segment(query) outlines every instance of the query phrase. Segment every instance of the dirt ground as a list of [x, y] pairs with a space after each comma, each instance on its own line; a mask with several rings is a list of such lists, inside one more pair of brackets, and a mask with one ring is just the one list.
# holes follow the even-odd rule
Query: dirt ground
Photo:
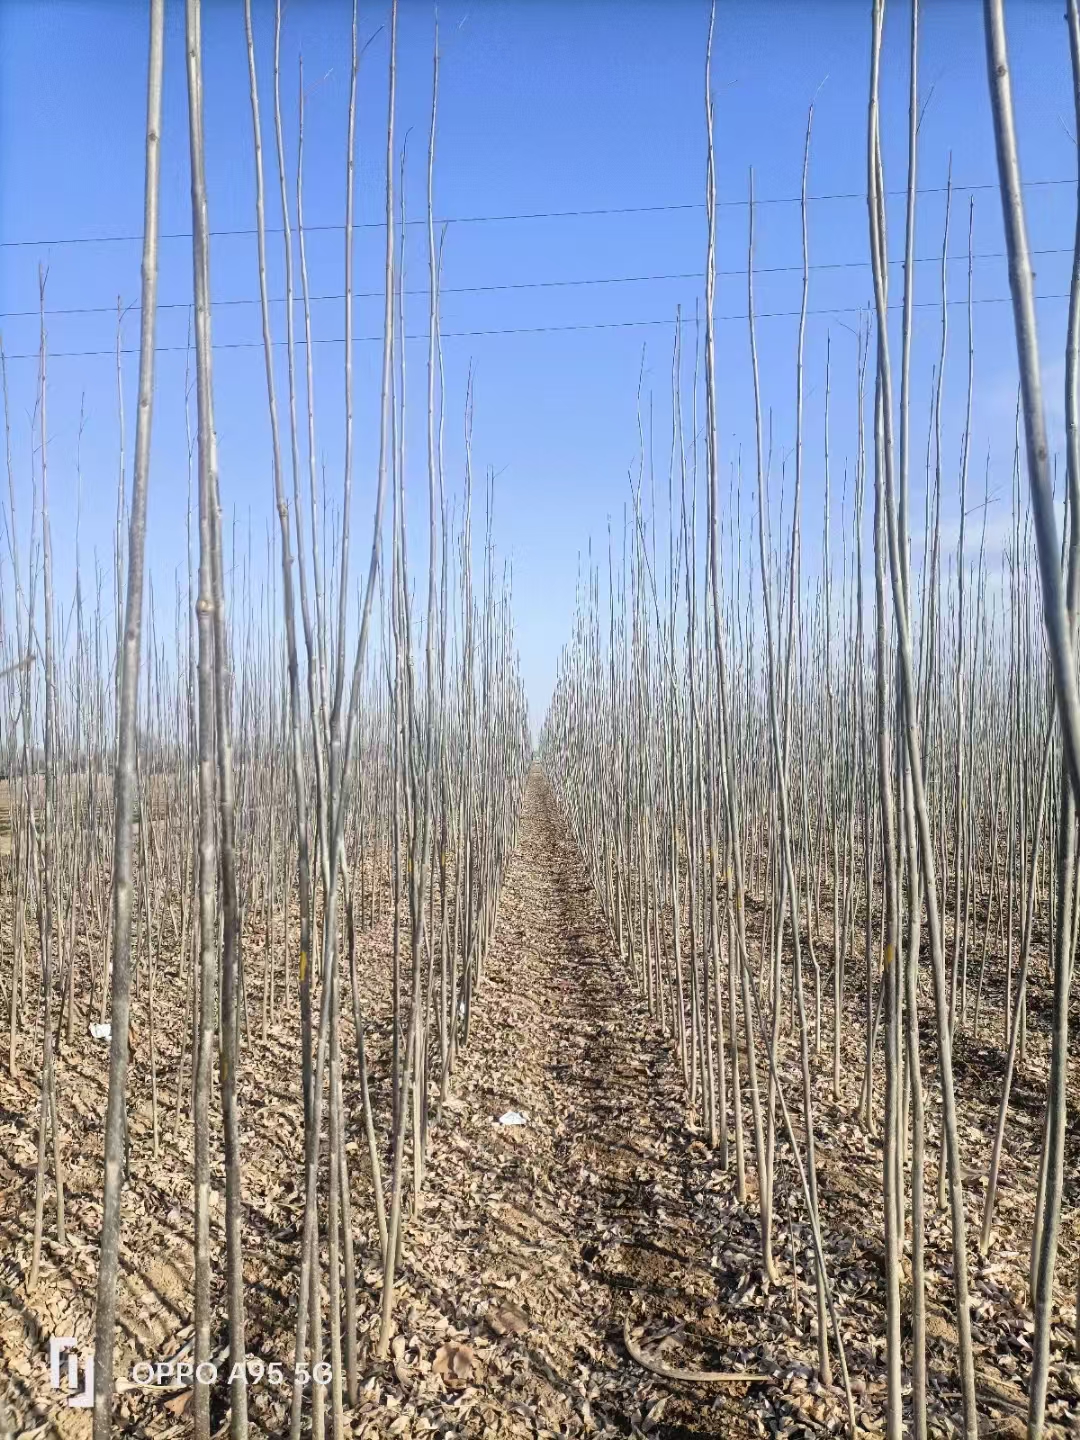
[[[746, 1204], [688, 1116], [675, 1049], [632, 990], [543, 775], [534, 770], [526, 793], [518, 848], [509, 866], [469, 1042], [433, 1135], [420, 1213], [409, 1225], [395, 1301], [398, 1330], [390, 1362], [375, 1363], [368, 1341], [378, 1323], [379, 1275], [351, 1034], [345, 1035], [353, 1220], [359, 1267], [361, 1396], [345, 1414], [350, 1435], [538, 1436], [652, 1434], [659, 1440], [837, 1432], [847, 1423], [842, 1391], [821, 1386], [814, 1374], [812, 1254], [786, 1146], [778, 1141], [777, 1285], [761, 1282], [750, 1132], [746, 1131], [751, 1188]], [[27, 1295], [36, 1151], [37, 1075], [0, 1076], [0, 1389], [22, 1435], [88, 1436], [89, 1418], [48, 1387], [48, 1336], [66, 1334], [90, 1350], [107, 1048], [85, 1039], [63, 1053], [61, 1065], [68, 1243], [58, 1247], [50, 1188], [41, 1280]], [[145, 1043], [133, 1057], [132, 1170], [125, 1203], [118, 1376], [141, 1360], [175, 1357], [190, 1341], [191, 1130], [185, 1114], [173, 1118], [179, 1025], [162, 1024], [157, 1063], [162, 1112], [159, 1156], [153, 1154]], [[295, 1014], [260, 1040], [255, 1016], [244, 1048], [243, 1106], [248, 1351], [288, 1362], [295, 1302], [302, 1135]], [[853, 1030], [847, 1067], [854, 1090], [835, 1104], [828, 1095], [829, 1054], [817, 1061], [822, 1208], [860, 1428], [873, 1435], [885, 1426], [879, 1146], [854, 1123], [859, 1037]], [[987, 1263], [972, 1265], [981, 1415], [988, 1433], [1021, 1434], [1031, 1329], [1024, 1310], [1026, 1147], [1016, 1144], [1003, 1194], [997, 1244]], [[948, 1224], [930, 1208], [931, 1428], [951, 1434], [958, 1415], [948, 1291]], [[133, 1387], [118, 1397], [118, 1431], [167, 1439], [191, 1433], [187, 1391]], [[1055, 1428], [1075, 1424], [1080, 1372], [1070, 1352], [1071, 1303], [1061, 1310], [1049, 1413]], [[960, 1087], [983, 1095], [966, 1116], [965, 1145], [980, 1164], [995, 1098], [978, 1053], [959, 1052]], [[768, 1376], [723, 1386], [662, 1379], [633, 1361], [623, 1341], [627, 1318], [640, 1348], [669, 1365]], [[287, 1391], [262, 1382], [249, 1390], [253, 1434], [287, 1431]], [[370, 1039], [376, 1105], [387, 1105], [388, 1015], [376, 1005]], [[386, 949], [380, 927], [364, 937], [365, 964]], [[220, 1293], [214, 1352], [227, 1344]], [[785, 1065], [782, 1082], [794, 1101], [797, 1070]], [[214, 1418], [225, 1421], [224, 1386], [217, 1387]], [[511, 1109], [526, 1117], [523, 1126], [497, 1123]], [[256, 940], [248, 939], [250, 971], [257, 976]], [[214, 1234], [220, 1243], [221, 1194], [216, 1195]]]

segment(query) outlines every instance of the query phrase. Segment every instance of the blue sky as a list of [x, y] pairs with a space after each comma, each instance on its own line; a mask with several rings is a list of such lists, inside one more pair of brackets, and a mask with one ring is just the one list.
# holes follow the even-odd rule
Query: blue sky
[[[706, 0], [444, 0], [436, 210], [449, 219], [444, 270], [447, 483], [460, 488], [465, 375], [475, 368], [474, 463], [497, 471], [495, 542], [514, 562], [517, 628], [535, 724], [543, 715], [560, 646], [569, 634], [579, 556], [621, 522], [637, 454], [636, 389], [645, 347], [645, 389], [654, 393], [658, 489], [667, 489], [672, 328], [677, 305], [689, 322], [702, 297]], [[83, 564], [109, 567], [118, 457], [115, 303], [138, 301], [147, 8], [130, 0], [6, 0], [0, 8], [0, 295], [23, 543], [29, 504], [29, 426], [35, 363], [38, 262], [48, 265], [48, 297], [49, 315], [49, 465], [58, 572], [71, 588], [80, 406], [86, 404], [81, 450]], [[801, 280], [798, 193], [808, 105], [816, 97], [809, 192], [810, 212], [811, 291], [806, 356], [806, 549], [812, 565], [822, 524], [822, 405], [826, 335], [833, 341], [832, 444], [835, 492], [854, 453], [855, 312], [871, 298], [864, 191], [869, 4], [848, 0], [719, 0], [715, 62], [720, 220], [718, 331], [723, 464], [753, 451], [745, 307], [746, 191], [752, 165], [758, 198], [757, 253], [762, 381], [775, 432], [776, 471], [794, 439], [795, 334]], [[973, 0], [925, 0], [921, 63], [926, 111], [921, 131], [918, 296], [914, 382], [914, 512], [920, 516], [926, 416], [939, 339], [938, 262], [949, 156], [955, 184], [948, 284], [954, 301], [965, 297], [968, 186], [974, 205], [975, 297], [982, 303], [1007, 297], [980, 4]], [[184, 344], [191, 284], [182, 4], [169, 0], [161, 216], [162, 248], [158, 381], [151, 480], [149, 555], [163, 629], [171, 620], [176, 568], [185, 564]], [[1059, 0], [1012, 0], [1007, 9], [1031, 241], [1042, 295], [1065, 295], [1075, 217], [1075, 157], [1067, 39]], [[342, 0], [291, 0], [282, 30], [286, 148], [295, 154], [298, 55], [304, 54], [306, 222], [312, 293], [340, 296], [350, 10]], [[219, 233], [211, 247], [222, 500], [262, 556], [270, 510], [269, 440], [257, 304], [257, 282], [254, 236]], [[204, 0], [205, 93], [211, 230], [251, 231], [254, 185], [242, 4]], [[360, 87], [356, 335], [377, 336], [380, 326], [387, 5], [362, 2]], [[975, 305], [976, 381], [971, 487], [980, 494], [988, 447], [992, 466], [991, 543], [1006, 527], [1016, 378], [1009, 305]], [[409, 132], [407, 205], [422, 220], [433, 12], [426, 0], [402, 0], [399, 33], [399, 136]], [[340, 486], [343, 305], [335, 298], [315, 306], [318, 443], [332, 494]], [[376, 455], [379, 343], [357, 341], [357, 451], [354, 571], [366, 543]], [[904, 185], [908, 9], [888, 6], [883, 104], [887, 187]], [[951, 306], [946, 399], [946, 512], [955, 533], [955, 482], [967, 360], [964, 304]], [[410, 522], [423, 525], [423, 340], [410, 345]], [[1039, 311], [1050, 420], [1059, 431], [1065, 299], [1044, 299]], [[414, 226], [408, 244], [409, 332], [426, 330], [424, 234]], [[273, 5], [256, 0], [254, 13], [269, 166]], [[135, 355], [124, 359], [128, 465], [133, 446]], [[891, 255], [901, 256], [902, 199], [890, 199]], [[283, 294], [280, 237], [271, 236], [271, 294]], [[277, 225], [276, 171], [268, 169], [268, 223]], [[124, 321], [124, 346], [138, 345], [137, 311]], [[274, 306], [275, 336], [284, 338], [283, 306]], [[693, 325], [684, 343], [689, 391]]]

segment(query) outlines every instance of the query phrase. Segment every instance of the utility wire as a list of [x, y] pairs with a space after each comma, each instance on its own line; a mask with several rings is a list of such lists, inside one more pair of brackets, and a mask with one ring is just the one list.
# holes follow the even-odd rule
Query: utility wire
[[[704, 272], [691, 271], [627, 276], [605, 276], [555, 280], [524, 281], [463, 286], [440, 286], [440, 295], [498, 293], [533, 290], [679, 281], [704, 281]], [[116, 304], [107, 306], [86, 306], [47, 308], [47, 317], [104, 314], [117, 315]], [[808, 268], [813, 271], [838, 271], [869, 268], [871, 261], [859, 260], [813, 263]], [[755, 267], [755, 277], [769, 274], [802, 273], [802, 264], [765, 267]], [[214, 299], [215, 307], [253, 306], [260, 303], [258, 297]], [[0, 319], [39, 319], [40, 311], [36, 309], [20, 311], [0, 311]], [[1073, 255], [1072, 246], [1047, 248], [1031, 251], [1035, 256]], [[311, 303], [341, 302], [345, 298], [343, 292], [309, 296]], [[192, 301], [158, 302], [157, 310], [186, 310], [192, 308]], [[975, 252], [971, 258], [978, 261], [1008, 258], [1005, 251]], [[717, 270], [718, 277], [733, 278], [746, 276], [746, 267]], [[353, 299], [384, 299], [384, 291], [353, 291]], [[940, 254], [915, 258], [915, 264], [941, 264]], [[406, 289], [406, 295], [428, 297], [429, 291], [425, 286]], [[966, 251], [946, 257], [951, 262], [966, 262], [968, 257]], [[277, 296], [270, 299], [271, 304], [284, 306], [287, 297]], [[124, 308], [124, 313], [139, 311], [140, 306], [136, 303]], [[303, 304], [303, 296], [295, 296], [293, 304]], [[904, 263], [901, 257], [890, 263], [899, 267]]]
[[[436, 225], [497, 223], [697, 211], [704, 208], [703, 201], [639, 206], [605, 207], [446, 217], [436, 220]], [[143, 234], [139, 233], [46, 238], [0, 241], [0, 249], [140, 242]], [[866, 200], [864, 191], [826, 193], [807, 197], [809, 203]], [[1074, 176], [1024, 181], [1023, 189], [1076, 185]], [[952, 184], [953, 193], [966, 194], [999, 189], [995, 180], [967, 185]], [[257, 232], [253, 226], [209, 231], [216, 238], [256, 236]], [[802, 203], [802, 196], [755, 198], [756, 207]], [[323, 231], [340, 232], [345, 228], [342, 223], [304, 224], [306, 233]], [[159, 241], [191, 239], [191, 232], [186, 230], [160, 234]], [[718, 208], [746, 208], [748, 199], [730, 199], [717, 202]], [[384, 229], [384, 221], [354, 222], [354, 229]], [[919, 187], [917, 195], [945, 194], [947, 186]], [[406, 225], [428, 225], [426, 217], [406, 220]], [[284, 227], [267, 227], [267, 234], [282, 234]], [[886, 192], [892, 196], [906, 196], [906, 190], [899, 189]]]
[[[675, 318], [670, 316], [662, 319], [650, 319], [451, 331], [440, 331], [440, 338], [449, 339], [612, 330], [676, 325]], [[117, 346], [105, 349], [74, 351], [49, 351], [49, 359], [106, 357], [116, 359]], [[868, 313], [873, 307], [868, 303], [856, 306], [810, 308], [806, 313], [811, 316], [820, 316]], [[263, 348], [263, 340], [214, 343], [214, 352]], [[756, 312], [756, 319], [798, 318], [800, 310]], [[1011, 296], [974, 298], [972, 305], [1011, 304]], [[163, 345], [155, 347], [155, 353], [184, 353], [191, 348], [186, 345]], [[39, 351], [8, 354], [6, 360], [39, 360]], [[1068, 300], [1068, 291], [1035, 296], [1036, 301]], [[744, 321], [749, 317], [744, 313], [716, 316], [717, 323]], [[344, 337], [325, 337], [312, 340], [314, 345], [343, 345]], [[940, 300], [913, 301], [914, 308], [940, 309]], [[355, 336], [355, 343], [382, 343], [383, 335]], [[429, 340], [427, 331], [405, 335], [407, 341]], [[946, 301], [949, 306], [968, 305], [967, 297], [957, 297]], [[119, 354], [124, 355], [138, 354], [136, 347], [121, 347]], [[889, 310], [901, 310], [902, 301], [887, 306]], [[300, 349], [306, 342], [298, 336], [294, 344]], [[277, 349], [288, 341], [281, 339], [272, 342]]]

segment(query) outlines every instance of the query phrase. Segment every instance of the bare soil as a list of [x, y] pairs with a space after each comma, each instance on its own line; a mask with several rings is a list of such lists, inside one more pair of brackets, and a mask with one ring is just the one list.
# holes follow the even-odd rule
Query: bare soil
[[[634, 991], [543, 775], [534, 770], [526, 792], [518, 846], [507, 872], [470, 1038], [433, 1132], [419, 1215], [410, 1221], [394, 1305], [398, 1328], [390, 1362], [373, 1360], [380, 1280], [351, 1029], [344, 1027], [360, 1327], [361, 1396], [345, 1415], [351, 1435], [509, 1436], [654, 1435], [658, 1440], [835, 1433], [847, 1424], [842, 1392], [819, 1385], [814, 1372], [812, 1253], [787, 1146], [778, 1141], [776, 1251], [782, 1282], [762, 1283], [747, 1104], [748, 1196], [744, 1204], [689, 1114], [675, 1049]], [[69, 1334], [90, 1351], [108, 1047], [88, 1039], [85, 1024], [61, 1058], [62, 1135], [67, 1177], [67, 1246], [55, 1244], [55, 1201], [48, 1187], [42, 1275], [28, 1295], [39, 1084], [26, 1041], [20, 1078], [0, 1074], [0, 1390], [22, 1435], [89, 1436], [89, 1418], [48, 1387], [48, 1336]], [[117, 1375], [128, 1375], [136, 1361], [174, 1357], [191, 1338], [191, 1131], [183, 1106], [174, 1138], [173, 1106], [183, 998], [174, 996], [157, 1036], [161, 1138], [153, 1155], [145, 1024], [132, 1063], [131, 1177], [126, 1191]], [[295, 1303], [302, 1145], [297, 1015], [288, 1013], [263, 1043], [258, 1034], [259, 938], [246, 937], [252, 991], [242, 1085], [249, 1352], [288, 1363]], [[861, 1430], [883, 1430], [884, 1384], [880, 1146], [857, 1126], [858, 996], [853, 994], [844, 1095], [831, 1101], [827, 1045], [815, 1065], [823, 1219]], [[972, 1277], [982, 1416], [988, 1433], [1020, 1433], [1031, 1340], [1023, 1290], [1033, 1136], [1013, 1144], [995, 1251]], [[958, 1417], [950, 1314], [948, 1224], [930, 1205], [932, 1431], [949, 1435]], [[163, 1439], [191, 1433], [186, 1391], [134, 1387], [117, 1399], [117, 1432]], [[960, 1048], [957, 1067], [972, 1163], [982, 1163], [995, 1096], [982, 1047]], [[670, 1366], [768, 1374], [769, 1380], [716, 1386], [661, 1379], [634, 1363], [622, 1341], [627, 1317], [641, 1347]], [[1056, 1335], [1050, 1418], [1056, 1427], [1075, 1423], [1080, 1374], [1070, 1350], [1071, 1303]], [[288, 1391], [263, 1382], [250, 1387], [252, 1433], [277, 1436], [287, 1429]], [[376, 1106], [388, 1108], [389, 1014], [380, 1001], [369, 1020]], [[362, 973], [382, 994], [387, 921], [363, 936]], [[798, 1096], [794, 1054], [780, 1071], [791, 1103]], [[1066, 1234], [1066, 1286], [1075, 1274], [1072, 1229]], [[227, 1345], [220, 1293], [214, 1351]], [[214, 1417], [226, 1422], [224, 1385], [216, 1387]], [[527, 1117], [524, 1126], [497, 1123], [511, 1109]], [[219, 1200], [213, 1232], [223, 1259]]]

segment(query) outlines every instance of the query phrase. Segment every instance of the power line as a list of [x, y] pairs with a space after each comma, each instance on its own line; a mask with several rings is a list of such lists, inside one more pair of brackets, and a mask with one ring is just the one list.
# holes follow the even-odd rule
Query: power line
[[[439, 295], [507, 292], [537, 289], [564, 288], [668, 281], [703, 280], [702, 272], [677, 272], [666, 274], [591, 277], [563, 280], [548, 280], [496, 283], [469, 286], [439, 287]], [[46, 310], [46, 316], [90, 314], [116, 314], [116, 305], [109, 306], [71, 307]], [[260, 305], [258, 296], [213, 301], [214, 308]], [[344, 301], [344, 292], [310, 296], [311, 304]], [[385, 291], [353, 291], [353, 300], [384, 299]], [[158, 303], [158, 310], [192, 309], [192, 301]], [[38, 318], [40, 311], [0, 312], [0, 318]], [[406, 288], [406, 296], [429, 296], [428, 287]], [[286, 296], [274, 296], [268, 302], [273, 305], [285, 305]], [[124, 310], [141, 311], [141, 306], [134, 303]], [[303, 304], [303, 297], [298, 295], [294, 297], [294, 304]], [[802, 267], [775, 267], [781, 269]]]
[[[609, 276], [497, 283], [467, 286], [440, 287], [439, 295], [499, 293], [533, 290], [679, 281], [704, 281], [704, 272], [691, 271], [627, 276]], [[116, 316], [117, 306], [46, 307], [46, 317], [108, 314]], [[871, 261], [865, 260], [810, 263], [810, 271], [838, 271], [870, 268]], [[787, 273], [803, 273], [801, 264], [755, 267], [754, 276]], [[260, 303], [258, 296], [213, 300], [215, 308], [254, 306]], [[38, 319], [40, 310], [0, 311], [0, 319]], [[1036, 249], [1029, 252], [1035, 256], [1073, 255], [1072, 246]], [[187, 310], [192, 308], [192, 301], [158, 302], [157, 310]], [[1007, 258], [1007, 251], [973, 252], [971, 259], [977, 261]], [[345, 297], [342, 292], [310, 296], [311, 303], [341, 302]], [[384, 299], [384, 291], [353, 291], [354, 300]], [[746, 276], [746, 267], [717, 270], [720, 279]], [[916, 257], [915, 264], [940, 264], [940, 254]], [[414, 287], [406, 290], [406, 295], [428, 297], [428, 287]], [[966, 251], [947, 256], [949, 263], [968, 260]], [[285, 305], [286, 296], [274, 296], [268, 302], [273, 305]], [[124, 313], [141, 311], [139, 303], [124, 307]], [[889, 262], [895, 266], [903, 266], [903, 258]], [[294, 296], [294, 304], [302, 304], [302, 296]]]
[[[443, 217], [433, 223], [437, 225], [461, 225], [686, 212], [704, 209], [704, 201], [637, 206], [605, 207]], [[28, 248], [98, 244], [142, 242], [142, 232], [126, 234], [62, 237], [0, 241], [0, 249]], [[826, 193], [807, 197], [808, 203], [866, 200], [864, 191]], [[1075, 176], [1024, 181], [1024, 190], [1077, 184]], [[952, 191], [958, 195], [999, 189], [997, 180], [966, 185], [952, 184]], [[258, 233], [254, 226], [209, 231], [214, 238], [252, 237]], [[802, 203], [801, 195], [754, 199], [756, 207]], [[344, 231], [344, 223], [305, 224], [305, 233]], [[190, 240], [192, 232], [186, 230], [159, 234], [159, 241]], [[728, 199], [717, 202], [718, 208], [746, 208], [749, 199]], [[377, 230], [385, 228], [384, 221], [354, 222], [356, 230]], [[917, 195], [945, 194], [947, 186], [919, 187]], [[427, 217], [405, 220], [408, 226], [427, 225]], [[894, 189], [886, 193], [893, 197], [905, 197], [906, 189]], [[283, 227], [266, 227], [267, 234], [284, 234]]]
[[[441, 332], [441, 339], [459, 339], [672, 326], [676, 321], [670, 316], [660, 319], [651, 319], [483, 329]], [[48, 359], [105, 357], [116, 359], [116, 346], [107, 349], [48, 352]], [[872, 307], [868, 303], [856, 306], [809, 308], [808, 316], [820, 316], [868, 313]], [[214, 343], [215, 352], [264, 348], [261, 340]], [[801, 310], [756, 312], [755, 319], [799, 318]], [[972, 305], [1011, 304], [1011, 296], [974, 298]], [[162, 345], [155, 347], [155, 354], [184, 353], [190, 349], [185, 345]], [[1036, 301], [1043, 302], [1069, 299], [1068, 291], [1035, 296]], [[749, 317], [745, 313], [717, 315], [717, 323], [745, 321]], [[39, 352], [33, 351], [7, 355], [6, 360], [39, 360]], [[344, 345], [344, 337], [326, 337], [313, 340], [315, 345]], [[383, 335], [356, 336], [354, 343], [383, 343]], [[940, 300], [914, 301], [914, 308], [940, 309]], [[429, 340], [428, 332], [416, 332], [405, 336], [408, 341]], [[138, 347], [121, 347], [121, 356], [138, 355]], [[967, 305], [966, 296], [947, 300], [949, 306]], [[902, 310], [902, 301], [887, 306], [890, 311]], [[272, 341], [276, 349], [286, 346], [287, 340]], [[295, 345], [301, 349], [307, 342], [297, 338]]]

